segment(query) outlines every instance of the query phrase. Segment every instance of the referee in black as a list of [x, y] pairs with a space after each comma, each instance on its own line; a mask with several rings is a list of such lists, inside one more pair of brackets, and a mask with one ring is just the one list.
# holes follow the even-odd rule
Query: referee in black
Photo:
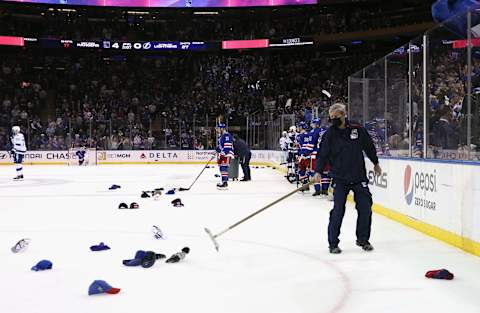
[[375, 175], [381, 175], [382, 171], [376, 153], [376, 149], [370, 136], [364, 127], [349, 121], [346, 117], [346, 109], [344, 104], [336, 103], [329, 108], [330, 121], [332, 125], [323, 136], [317, 156], [315, 172], [316, 178], [320, 179], [320, 175], [327, 161], [330, 165], [330, 174], [333, 178], [334, 200], [334, 206], [330, 213], [328, 232], [329, 249], [330, 253], [338, 254], [342, 252], [338, 245], [341, 226], [345, 211], [345, 206], [348, 193], [353, 190], [358, 216], [356, 230], [356, 244], [366, 251], [372, 251], [373, 247], [369, 241], [371, 229], [372, 209], [372, 196], [369, 190], [364, 159], [364, 152], [374, 165]]
[[235, 155], [237, 155], [238, 156], [240, 165], [241, 165], [244, 176], [241, 180], [242, 181], [250, 181], [251, 179], [250, 168], [249, 164], [251, 159], [251, 151], [247, 143], [236, 135], [235, 133], [233, 136], [233, 144]]

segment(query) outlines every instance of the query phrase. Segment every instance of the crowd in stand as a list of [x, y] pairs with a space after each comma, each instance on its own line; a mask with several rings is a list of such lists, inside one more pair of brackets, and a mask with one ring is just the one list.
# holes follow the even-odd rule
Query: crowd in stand
[[[206, 149], [215, 146], [215, 134], [213, 127], [219, 118], [238, 131], [245, 131], [248, 117], [256, 114], [266, 121], [272, 121], [282, 114], [293, 114], [296, 120], [309, 120], [316, 109], [324, 110], [333, 100], [345, 100], [347, 93], [347, 76], [376, 59], [382, 52], [372, 46], [367, 54], [348, 53], [339, 57], [327, 56], [315, 49], [292, 49], [287, 52], [212, 54], [181, 54], [108, 56], [93, 52], [64, 55], [55, 52], [51, 55], [28, 50], [12, 54], [5, 53], [0, 60], [0, 148], [7, 144], [11, 125], [21, 125], [30, 149], [61, 150], [83, 145], [94, 148], [118, 150], [141, 149]], [[210, 40], [268, 38], [355, 32], [430, 20], [429, 10], [410, 8], [409, 14], [399, 14], [398, 8], [394, 9], [380, 6], [342, 9], [314, 7], [291, 8], [287, 10], [247, 11], [238, 14], [221, 12], [218, 16], [192, 16], [192, 11], [168, 11], [168, 13], [132, 14], [117, 10], [102, 13], [92, 10], [63, 11], [32, 8], [21, 13], [13, 7], [1, 6], [0, 11], [0, 28], [3, 35], [98, 40]], [[328, 100], [323, 90], [334, 95]]]
[[372, 56], [365, 56], [363, 62], [359, 57], [335, 60], [323, 58], [314, 50], [307, 49], [267, 54], [199, 55], [186, 57], [181, 55], [155, 56], [130, 56], [125, 59], [112, 59], [94, 53], [77, 56], [34, 56], [28, 52], [3, 57], [1, 61], [0, 86], [0, 100], [2, 107], [0, 118], [0, 138], [2, 146], [8, 141], [9, 126], [19, 123], [26, 135], [30, 149], [62, 149], [82, 145], [104, 149], [192, 149], [211, 148], [216, 144], [213, 127], [220, 116], [232, 127], [245, 128], [247, 115], [268, 111], [271, 121], [281, 114], [296, 114], [298, 119], [304, 119], [305, 112], [324, 104], [322, 89], [328, 90], [336, 98], [342, 99], [347, 92], [346, 78], [356, 64], [357, 69], [371, 61]]

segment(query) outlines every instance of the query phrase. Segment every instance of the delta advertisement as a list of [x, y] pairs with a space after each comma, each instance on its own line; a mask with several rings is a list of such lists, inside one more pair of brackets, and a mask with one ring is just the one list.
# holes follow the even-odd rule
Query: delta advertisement
[[382, 175], [376, 176], [373, 171], [373, 165], [367, 160], [367, 174], [374, 202], [383, 207], [402, 214], [414, 220], [420, 221], [437, 227], [468, 239], [480, 242], [480, 166], [469, 164], [414, 160], [381, 159], [380, 164], [383, 171]]

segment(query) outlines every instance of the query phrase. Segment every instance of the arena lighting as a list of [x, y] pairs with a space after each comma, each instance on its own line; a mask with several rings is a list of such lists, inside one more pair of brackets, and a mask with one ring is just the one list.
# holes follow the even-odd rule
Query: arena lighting
[[0, 45], [9, 46], [24, 46], [24, 39], [23, 37], [5, 36], [0, 36]]
[[147, 15], [151, 14], [149, 12], [133, 11], [127, 11], [127, 14], [136, 15]]
[[56, 9], [54, 8], [48, 8], [48, 11], [52, 11], [67, 12], [76, 12], [76, 10], [75, 9], [61, 8]]
[[258, 39], [256, 40], [234, 40], [222, 41], [222, 49], [242, 49], [261, 48], [268, 48], [269, 46], [269, 39]]
[[218, 15], [219, 13], [215, 11], [200, 11], [196, 12], [193, 12], [193, 15]]
[[194, 7], [197, 8], [210, 8], [233, 7], [273, 7], [291, 5], [312, 5], [317, 4], [317, 0], [234, 0], [180, 0], [182, 1], [176, 0], [8, 0], [11, 2], [34, 3], [39, 3], [51, 5], [61, 5], [65, 6], [70, 5], [96, 6], [109, 7], [121, 7], [140, 8], [155, 7], [160, 8], [165, 7], [188, 8]]

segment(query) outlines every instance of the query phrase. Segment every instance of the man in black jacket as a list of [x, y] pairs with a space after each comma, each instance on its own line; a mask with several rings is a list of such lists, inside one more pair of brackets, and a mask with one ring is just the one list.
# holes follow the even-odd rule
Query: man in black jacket
[[315, 175], [318, 179], [326, 162], [330, 163], [330, 174], [333, 178], [334, 198], [334, 206], [330, 213], [330, 219], [328, 229], [329, 253], [341, 253], [341, 249], [338, 247], [340, 230], [345, 211], [345, 206], [348, 193], [353, 190], [358, 215], [356, 234], [357, 239], [356, 244], [366, 251], [370, 251], [374, 248], [369, 242], [371, 228], [372, 204], [372, 196], [369, 190], [363, 151], [374, 165], [375, 175], [381, 175], [381, 170], [372, 139], [363, 126], [349, 122], [346, 118], [346, 109], [344, 104], [336, 103], [329, 108], [329, 114], [332, 125], [323, 136], [316, 163]]
[[233, 138], [234, 142], [233, 143], [234, 150], [236, 155], [238, 156], [240, 164], [241, 165], [244, 176], [241, 180], [242, 181], [249, 181], [251, 180], [250, 169], [249, 165], [251, 158], [251, 153], [250, 149], [245, 141], [240, 138], [235, 134], [234, 133]]

